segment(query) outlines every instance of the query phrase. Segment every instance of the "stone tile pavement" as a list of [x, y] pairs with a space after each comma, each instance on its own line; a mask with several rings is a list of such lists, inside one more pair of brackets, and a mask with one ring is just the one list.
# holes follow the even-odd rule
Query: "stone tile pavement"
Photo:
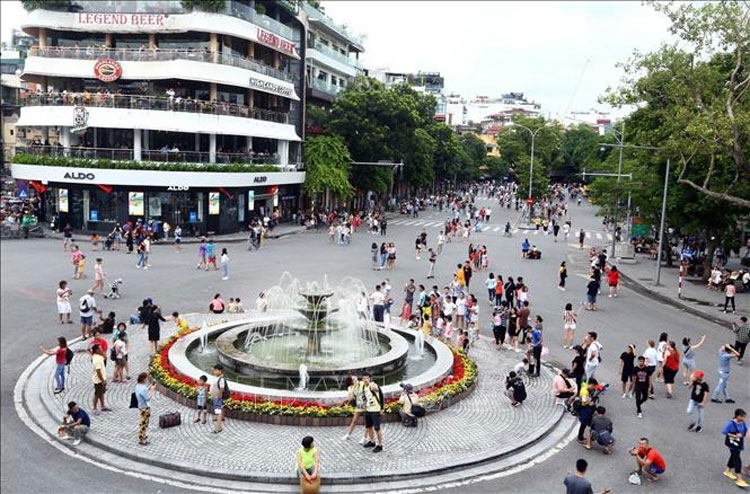
[[[555, 406], [550, 390], [553, 369], [544, 368], [541, 377], [527, 381], [528, 400], [520, 408], [513, 408], [503, 394], [505, 376], [522, 356], [511, 351], [498, 351], [486, 337], [470, 350], [479, 367], [479, 378], [476, 391], [457, 404], [421, 420], [417, 428], [404, 428], [398, 423], [384, 425], [384, 451], [378, 455], [356, 443], [364, 429], [359, 425], [350, 441], [343, 441], [344, 427], [303, 428], [227, 420], [223, 434], [212, 434], [213, 423], [194, 424], [195, 411], [180, 405], [159, 394], [154, 397], [149, 437], [152, 443], [145, 448], [137, 444], [138, 411], [127, 408], [137, 373], [148, 369], [146, 330], [132, 325], [130, 359], [132, 380], [127, 383], [108, 383], [106, 398], [113, 411], [92, 417], [92, 429], [86, 438], [89, 443], [116, 455], [189, 473], [201, 472], [227, 479], [242, 479], [266, 482], [295, 483], [293, 455], [303, 435], [313, 435], [320, 451], [323, 475], [330, 482], [364, 482], [407, 477], [464, 466], [468, 467], [527, 447], [555, 428], [562, 418], [562, 408]], [[31, 374], [25, 397], [29, 401], [41, 402], [49, 417], [60, 417], [68, 401], [74, 400], [90, 411], [93, 394], [89, 357], [84, 353], [77, 353], [72, 364], [65, 394], [53, 395], [52, 359], [48, 359]], [[182, 414], [183, 424], [177, 428], [161, 429], [157, 427], [159, 414], [176, 410]], [[190, 315], [191, 325], [198, 325], [204, 317], [210, 321], [228, 316]], [[162, 330], [163, 339], [175, 331], [173, 323], [165, 323]], [[83, 342], [73, 345], [74, 350], [83, 350]], [[112, 363], [108, 361], [108, 376], [112, 373]]]

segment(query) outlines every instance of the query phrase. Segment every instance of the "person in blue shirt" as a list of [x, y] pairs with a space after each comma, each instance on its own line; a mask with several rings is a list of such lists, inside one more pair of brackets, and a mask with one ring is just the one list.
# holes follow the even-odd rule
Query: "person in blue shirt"
[[531, 244], [529, 242], [526, 238], [522, 244], [522, 259], [526, 259], [527, 257], [528, 252], [531, 248]]
[[214, 239], [209, 239], [206, 245], [206, 254], [207, 262], [206, 260], [205, 270], [208, 271], [209, 265], [213, 266], [214, 270], [218, 270], [218, 267], [216, 263], [216, 257]]
[[142, 371], [138, 376], [134, 392], [137, 400], [138, 408], [140, 413], [139, 432], [139, 444], [143, 446], [148, 445], [147, 433], [151, 412], [151, 401], [155, 389], [156, 383], [154, 382], [148, 385], [148, 373]]
[[737, 487], [748, 487], [748, 483], [742, 478], [742, 463], [740, 455], [742, 450], [744, 450], [744, 439], [748, 432], [748, 428], [745, 422], [746, 413], [744, 409], [740, 408], [735, 410], [733, 419], [728, 422], [722, 430], [722, 433], [725, 437], [725, 444], [730, 451], [730, 455], [724, 475], [729, 478], [735, 480]]
[[541, 316], [537, 315], [535, 318], [535, 323], [531, 335], [532, 352], [533, 360], [530, 366], [530, 370], [529, 377], [538, 377], [540, 373], [541, 363], [541, 355], [543, 346], [542, 325], [543, 320]]
[[63, 416], [64, 424], [59, 428], [58, 432], [62, 437], [62, 433], [66, 433], [68, 438], [72, 439], [74, 446], [80, 443], [83, 437], [89, 431], [91, 424], [89, 415], [82, 409], [78, 406], [76, 402], [72, 401], [68, 403], [68, 409], [67, 414]]
[[728, 380], [730, 375], [731, 367], [730, 363], [732, 358], [738, 358], [740, 353], [727, 343], [718, 351], [718, 366], [719, 380], [713, 393], [710, 401], [714, 403], [722, 403], [718, 396], [723, 396], [726, 403], [735, 403], [735, 401], [730, 397], [728, 389]]

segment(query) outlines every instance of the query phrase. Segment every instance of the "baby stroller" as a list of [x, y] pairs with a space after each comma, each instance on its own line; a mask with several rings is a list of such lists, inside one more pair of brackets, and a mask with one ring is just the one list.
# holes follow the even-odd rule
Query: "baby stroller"
[[106, 237], [104, 245], [104, 250], [112, 250], [114, 242], [114, 238], [115, 240], [114, 234], [111, 233]]
[[119, 299], [121, 295], [120, 288], [122, 286], [123, 282], [122, 278], [118, 278], [113, 281], [109, 283], [109, 292], [104, 295], [104, 298], [111, 299]]

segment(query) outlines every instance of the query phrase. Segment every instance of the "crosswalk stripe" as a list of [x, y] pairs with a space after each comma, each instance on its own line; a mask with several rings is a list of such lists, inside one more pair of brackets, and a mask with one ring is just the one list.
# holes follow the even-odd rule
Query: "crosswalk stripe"
[[512, 230], [512, 234], [515, 234], [519, 232], [521, 230], [517, 229], [513, 229], [515, 230]]
[[407, 226], [414, 225], [415, 221], [409, 221], [402, 224]]
[[609, 234], [608, 232], [607, 236], [607, 240], [612, 241], [613, 239], [613, 238], [612, 234]]
[[534, 230], [533, 235], [537, 235], [539, 234], [539, 230]]
[[601, 234], [597, 232], [596, 234], [596, 238], [599, 240], [601, 240], [603, 238]]
[[500, 227], [496, 227], [492, 230], [495, 232], [501, 231], [500, 230], [501, 228]]
[[586, 234], [586, 238], [590, 238], [592, 237], [590, 232], [585, 232]]

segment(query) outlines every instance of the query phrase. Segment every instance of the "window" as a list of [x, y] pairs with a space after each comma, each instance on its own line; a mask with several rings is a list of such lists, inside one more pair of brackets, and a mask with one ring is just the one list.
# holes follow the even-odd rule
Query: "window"
[[327, 81], [328, 79], [328, 74], [322, 70], [318, 72], [317, 79], [323, 81]]

